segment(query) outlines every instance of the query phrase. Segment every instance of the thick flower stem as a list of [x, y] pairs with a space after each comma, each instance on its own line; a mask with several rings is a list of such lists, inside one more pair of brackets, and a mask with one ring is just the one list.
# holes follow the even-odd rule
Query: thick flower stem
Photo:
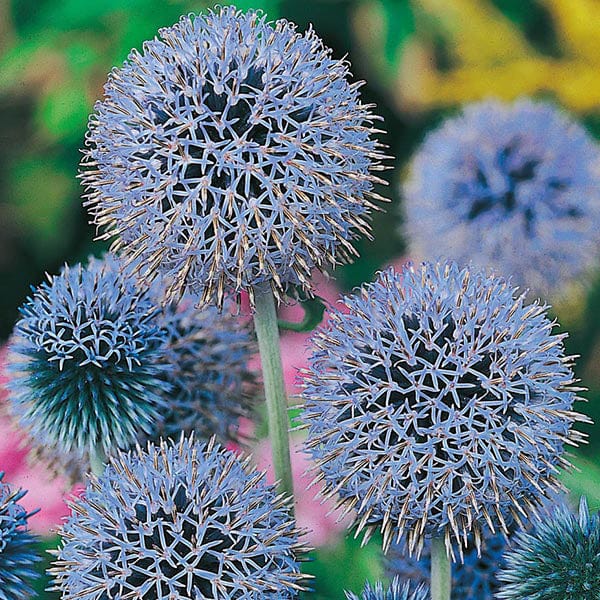
[[98, 477], [102, 475], [105, 467], [104, 463], [106, 459], [105, 454], [102, 450], [96, 448], [96, 452], [90, 452], [90, 464], [91, 472]]
[[287, 403], [281, 358], [277, 316], [274, 298], [269, 286], [256, 286], [254, 290], [255, 300], [255, 309], [254, 320], [260, 354], [268, 415], [268, 424], [273, 456], [273, 462], [276, 476], [279, 481], [279, 490], [293, 497], [293, 485], [289, 444]]
[[431, 590], [431, 600], [450, 600], [451, 594], [451, 565], [445, 545], [444, 536], [432, 538], [431, 549], [431, 580], [430, 584]]

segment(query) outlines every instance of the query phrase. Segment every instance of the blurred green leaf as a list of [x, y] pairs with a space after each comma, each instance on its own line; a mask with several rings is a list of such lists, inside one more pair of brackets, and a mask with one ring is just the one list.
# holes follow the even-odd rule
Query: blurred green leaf
[[78, 140], [83, 137], [88, 116], [92, 108], [92, 104], [88, 99], [85, 92], [80, 83], [72, 81], [52, 89], [41, 101], [39, 108], [38, 116], [47, 132], [56, 140]]
[[35, 159], [18, 162], [11, 171], [11, 191], [10, 198], [18, 222], [26, 231], [31, 247], [43, 255], [51, 250], [51, 255], [64, 250], [64, 245], [69, 236], [69, 230], [72, 225], [72, 208], [69, 201], [78, 185], [72, 174], [64, 171], [58, 165], [40, 164]]
[[361, 541], [350, 535], [333, 546], [325, 546], [317, 549], [310, 554], [310, 561], [306, 563], [303, 571], [316, 577], [310, 584], [314, 592], [301, 595], [302, 600], [345, 600], [344, 590], [357, 593], [361, 592], [366, 581], [374, 582], [380, 579], [383, 574], [382, 563], [381, 538], [376, 534], [366, 546], [361, 548]]
[[387, 26], [386, 36], [384, 46], [384, 56], [389, 66], [397, 70], [401, 49], [405, 42], [415, 30], [414, 16], [409, 0], [381, 0], [384, 14], [386, 18]]
[[[101, 57], [98, 51], [94, 46], [94, 41], [93, 36], [84, 35], [73, 40], [65, 47], [64, 52], [67, 64], [71, 72], [75, 79], [83, 78], [90, 70], [96, 66]], [[80, 89], [81, 91], [81, 84], [79, 84]]]
[[49, 537], [41, 538], [37, 546], [38, 553], [42, 556], [43, 561], [38, 564], [37, 570], [42, 576], [37, 580], [33, 582], [33, 587], [39, 595], [40, 598], [44, 598], [46, 600], [58, 600], [61, 595], [57, 592], [49, 592], [45, 591], [50, 584], [50, 577], [46, 574], [46, 570], [50, 567], [53, 559], [47, 550], [56, 549], [59, 545], [60, 536]]
[[579, 455], [575, 455], [570, 459], [576, 469], [570, 472], [562, 472], [561, 479], [572, 495], [577, 498], [583, 495], [586, 495], [591, 505], [597, 506], [600, 502], [600, 467], [597, 463], [587, 459]]

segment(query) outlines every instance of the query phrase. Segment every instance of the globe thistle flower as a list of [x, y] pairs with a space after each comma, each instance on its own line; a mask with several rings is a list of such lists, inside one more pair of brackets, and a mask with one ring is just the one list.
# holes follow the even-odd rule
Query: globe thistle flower
[[166, 335], [156, 325], [156, 308], [147, 295], [140, 293], [119, 269], [119, 263], [115, 257], [108, 255], [102, 260], [91, 258], [87, 267], [66, 265], [58, 276], [51, 276], [37, 288], [21, 309], [21, 318], [16, 324], [9, 354], [11, 409], [32, 439], [32, 446], [47, 446], [59, 452], [81, 454], [95, 452], [109, 453], [115, 447], [126, 447], [135, 442], [140, 431], [150, 431], [162, 401], [161, 396], [169, 387], [162, 377], [165, 367], [157, 362]]
[[25, 491], [15, 489], [2, 481], [4, 473], [0, 472], [0, 600], [22, 600], [30, 597], [35, 594], [30, 585], [31, 581], [39, 577], [34, 565], [41, 560], [32, 547], [36, 544], [36, 537], [29, 533], [26, 520], [38, 511], [28, 513], [18, 502], [25, 495]]
[[360, 597], [350, 592], [346, 592], [346, 596], [347, 600], [428, 600], [429, 596], [428, 590], [425, 586], [421, 586], [415, 590], [411, 591], [409, 582], [401, 586], [399, 578], [395, 578], [388, 589], [384, 589], [383, 584], [379, 582], [372, 586], [368, 583], [365, 584], [364, 590]]
[[164, 375], [170, 389], [164, 396], [165, 406], [148, 437], [153, 441], [158, 441], [160, 437], [180, 438], [181, 432], [189, 433], [194, 432], [203, 440], [215, 435], [220, 442], [238, 441], [237, 430], [240, 417], [251, 417], [254, 404], [260, 393], [256, 373], [250, 369], [249, 363], [257, 350], [251, 331], [250, 324], [228, 310], [221, 312], [215, 307], [208, 306], [201, 310], [195, 309], [192, 302], [184, 302], [179, 308], [171, 306], [162, 311], [159, 320], [160, 327], [167, 332], [167, 339], [159, 360], [167, 367]]
[[600, 152], [592, 139], [578, 123], [550, 104], [524, 99], [510, 105], [495, 100], [468, 105], [459, 116], [447, 120], [440, 128], [429, 135], [415, 158], [405, 188], [406, 232], [414, 255], [429, 259], [444, 255], [465, 263], [471, 261], [511, 276], [518, 285], [543, 294], [559, 293], [568, 283], [579, 279], [596, 266], [600, 245]]
[[570, 510], [564, 506], [558, 507], [552, 516], [534, 520], [532, 530], [520, 532], [505, 557], [506, 566], [499, 574], [499, 580], [505, 584], [496, 597], [506, 600], [579, 600], [600, 598], [600, 513], [590, 515], [585, 498], [581, 498], [578, 516], [572, 514]]
[[[503, 533], [482, 536], [481, 546], [478, 552], [471, 535], [463, 552], [463, 560], [452, 565], [452, 598], [459, 600], [470, 598], [481, 600], [493, 600], [500, 586], [497, 576], [504, 563], [503, 556], [507, 547], [507, 540]], [[385, 565], [387, 575], [391, 577], [396, 576], [402, 580], [410, 580], [417, 583], [429, 583], [431, 571], [430, 540], [425, 540], [422, 554], [419, 559], [409, 554], [405, 543], [392, 544], [386, 558]], [[454, 554], [461, 554], [455, 548]]]
[[401, 275], [389, 269], [353, 296], [345, 297], [343, 309], [331, 313], [329, 324], [313, 335], [314, 350], [304, 375], [305, 423], [308, 429], [307, 448], [318, 466], [317, 480], [323, 479], [327, 497], [338, 495], [340, 504], [356, 511], [357, 533], [366, 528], [366, 536], [380, 525], [386, 551], [395, 532], [398, 540], [406, 533], [409, 551], [420, 554], [425, 535], [444, 535], [449, 550], [453, 542], [462, 550], [471, 531], [477, 549], [481, 547], [482, 526], [508, 534], [508, 523], [514, 518], [518, 523], [558, 487], [556, 468], [570, 466], [562, 456], [563, 444], [581, 442], [583, 435], [570, 429], [574, 422], [585, 418], [572, 411], [576, 391], [569, 358], [563, 356], [563, 335], [554, 335], [543, 306], [536, 303], [527, 306], [500, 277], [449, 262], [405, 268]]
[[178, 443], [164, 442], [159, 446], [148, 444], [148, 450], [117, 454], [100, 478], [91, 475], [84, 497], [72, 504], [73, 514], [60, 530], [63, 540], [51, 573], [55, 578], [54, 589], [60, 591], [64, 600], [98, 600], [106, 598], [138, 598], [146, 600], [185, 598], [230, 599], [292, 598], [301, 587], [297, 557], [301, 549], [294, 523], [287, 510], [285, 497], [276, 495], [273, 486], [267, 485], [263, 473], [254, 470], [248, 462], [213, 443], [203, 444], [182, 437]]
[[383, 157], [371, 135], [376, 118], [359, 99], [359, 83], [349, 83], [348, 63], [335, 59], [312, 30], [300, 35], [293, 24], [281, 19], [272, 25], [260, 12], [218, 7], [199, 16], [183, 16], [177, 25], [159, 30], [160, 39], [145, 42], [142, 53], [133, 50], [124, 65], [110, 73], [103, 100], [97, 104], [90, 122], [82, 174], [94, 223], [104, 229], [104, 238], [116, 237], [113, 249], [121, 252], [145, 281], [161, 274], [170, 282], [167, 300], [178, 299], [186, 289], [202, 302], [222, 304], [224, 295], [246, 289], [252, 296], [253, 285], [269, 284], [280, 297], [293, 285], [310, 291], [310, 270], [348, 261], [355, 252], [350, 242], [360, 233], [367, 234], [373, 183], [381, 181], [373, 174]]

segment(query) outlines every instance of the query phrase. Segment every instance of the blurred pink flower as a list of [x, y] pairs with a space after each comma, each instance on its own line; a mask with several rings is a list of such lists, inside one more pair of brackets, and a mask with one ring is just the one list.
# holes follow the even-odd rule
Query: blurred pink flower
[[392, 260], [382, 267], [382, 270], [392, 266], [396, 272], [401, 272], [406, 265], [414, 261], [408, 256], [402, 256], [396, 258]]
[[28, 451], [24, 444], [24, 437], [14, 429], [6, 412], [5, 404], [8, 393], [5, 386], [7, 379], [4, 368], [6, 356], [6, 348], [1, 348], [0, 353], [0, 470], [5, 472], [4, 481], [14, 486], [29, 490], [20, 502], [27, 510], [41, 509], [38, 513], [31, 517], [28, 522], [32, 531], [41, 534], [47, 534], [61, 522], [62, 518], [70, 513], [65, 501], [73, 495], [81, 492], [81, 486], [75, 486], [70, 493], [65, 492], [67, 485], [64, 479], [51, 477], [46, 467], [41, 464], [32, 465], [27, 460]]
[[[341, 510], [331, 511], [333, 504], [332, 500], [322, 503], [320, 499], [315, 499], [315, 495], [322, 489], [320, 483], [308, 488], [313, 476], [305, 471], [311, 466], [308, 456], [303, 451], [301, 440], [293, 439], [291, 450], [292, 472], [294, 484], [296, 517], [299, 528], [308, 530], [304, 541], [311, 546], [321, 546], [335, 543], [352, 521], [348, 514], [339, 523], [337, 520], [341, 514]], [[256, 463], [259, 468], [267, 471], [267, 480], [271, 483], [275, 482], [271, 456], [271, 446], [269, 440], [263, 440], [256, 447], [253, 453]]]
[[[313, 332], [303, 333], [284, 331], [281, 337], [281, 350], [284, 375], [287, 390], [290, 395], [298, 394], [300, 390], [298, 383], [298, 371], [307, 366], [309, 340]], [[326, 323], [329, 317], [329, 308], [337, 302], [339, 294], [333, 280], [326, 278], [322, 273], [315, 273], [313, 280], [316, 295], [323, 299], [326, 309], [322, 323]], [[279, 315], [282, 320], [293, 322], [301, 322], [305, 314], [299, 303], [283, 306], [280, 310]]]

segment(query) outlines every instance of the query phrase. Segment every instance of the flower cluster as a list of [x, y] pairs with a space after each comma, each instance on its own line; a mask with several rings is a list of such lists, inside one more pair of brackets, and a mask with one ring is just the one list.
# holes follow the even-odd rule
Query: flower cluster
[[582, 497], [578, 515], [574, 515], [566, 506], [558, 506], [554, 513], [535, 520], [531, 529], [519, 533], [505, 556], [506, 567], [499, 574], [499, 580], [504, 584], [497, 597], [504, 600], [579, 600], [600, 598], [600, 513], [590, 515], [586, 500]]
[[16, 325], [9, 350], [10, 398], [12, 409], [24, 429], [29, 432], [36, 446], [55, 448], [62, 453], [93, 451], [108, 453], [114, 448], [124, 448], [135, 442], [140, 431], [149, 432], [158, 416], [157, 408], [163, 405], [162, 395], [169, 389], [161, 376], [166, 369], [157, 362], [165, 336], [156, 323], [157, 309], [146, 294], [137, 290], [120, 269], [119, 261], [110, 254], [101, 259], [91, 258], [88, 265], [65, 266], [61, 273], [39, 286], [21, 309], [22, 316]]
[[178, 299], [186, 289], [203, 302], [222, 304], [225, 294], [247, 289], [252, 296], [253, 285], [269, 284], [279, 297], [293, 284], [309, 290], [311, 269], [347, 261], [355, 252], [350, 242], [359, 233], [367, 233], [374, 175], [383, 157], [371, 135], [375, 116], [360, 102], [358, 84], [350, 84], [347, 62], [336, 60], [312, 31], [299, 35], [294, 25], [282, 19], [271, 25], [259, 11], [243, 13], [231, 6], [184, 18], [174, 26], [160, 30], [160, 38], [145, 43], [142, 54], [134, 50], [122, 68], [113, 70], [105, 87], [105, 99], [97, 104], [90, 124], [82, 177], [88, 189], [88, 205], [97, 225], [104, 227], [106, 238], [118, 236], [114, 246], [146, 281], [162, 274], [169, 282], [168, 299]]
[[538, 293], [556, 293], [568, 283], [584, 276], [596, 265], [600, 248], [600, 150], [583, 127], [550, 104], [525, 99], [511, 104], [489, 101], [466, 106], [460, 116], [447, 120], [440, 128], [429, 135], [413, 161], [410, 176], [404, 188], [407, 220], [406, 229], [413, 253], [427, 259], [435, 259], [441, 254], [465, 263], [471, 261], [513, 277], [515, 282]]
[[247, 460], [242, 460], [211, 442], [204, 444], [182, 436], [180, 441], [148, 446], [148, 450], [117, 454], [100, 478], [91, 476], [84, 497], [72, 504], [72, 515], [62, 528], [62, 546], [57, 553], [58, 558], [51, 571], [55, 578], [55, 589], [61, 591], [65, 600], [93, 600], [134, 597], [146, 600], [165, 598], [191, 598], [255, 600], [266, 598], [283, 599], [293, 597], [302, 586], [297, 559], [302, 549], [298, 541], [298, 533], [281, 496], [277, 496], [273, 487], [266, 484], [264, 474], [253, 469]]
[[249, 324], [229, 310], [220, 311], [215, 307], [208, 306], [198, 311], [189, 300], [177, 307], [172, 305], [163, 310], [158, 320], [160, 328], [168, 334], [158, 361], [166, 366], [164, 377], [168, 384], [163, 395], [164, 406], [160, 416], [147, 437], [156, 442], [161, 437], [179, 438], [182, 431], [189, 434], [193, 432], [201, 439], [209, 439], [213, 434], [223, 443], [236, 440], [240, 417], [252, 417], [253, 407], [259, 393], [256, 374], [249, 366], [250, 360], [257, 351]]
[[24, 600], [34, 594], [30, 582], [40, 576], [35, 569], [35, 564], [41, 560], [32, 547], [36, 543], [36, 538], [28, 532], [27, 521], [36, 511], [28, 513], [18, 502], [25, 495], [24, 491], [14, 489], [2, 480], [4, 474], [0, 472], [0, 600]]
[[379, 582], [372, 586], [369, 583], [365, 584], [365, 588], [360, 597], [352, 593], [347, 592], [346, 595], [347, 600], [427, 600], [429, 596], [426, 588], [422, 586], [411, 592], [410, 585], [408, 582], [402, 586], [399, 579], [395, 578], [388, 589], [384, 589], [383, 584]]
[[562, 455], [564, 443], [575, 443], [582, 438], [570, 425], [584, 418], [571, 410], [575, 397], [570, 359], [563, 355], [562, 335], [555, 335], [542, 305], [525, 303], [501, 278], [451, 263], [407, 267], [400, 275], [391, 270], [381, 273], [377, 280], [343, 301], [347, 313], [333, 312], [328, 325], [316, 332], [310, 366], [304, 375], [304, 421], [308, 429], [307, 448], [318, 466], [318, 479], [324, 479], [327, 496], [340, 496], [340, 502], [357, 513], [357, 531], [382, 526], [385, 547], [406, 533], [410, 551], [420, 552], [425, 535], [445, 535], [448, 548], [451, 535], [461, 549], [471, 531], [476, 548], [480, 549], [482, 524], [508, 533], [507, 522], [535, 509], [549, 492], [557, 489], [556, 467], [569, 465]]

